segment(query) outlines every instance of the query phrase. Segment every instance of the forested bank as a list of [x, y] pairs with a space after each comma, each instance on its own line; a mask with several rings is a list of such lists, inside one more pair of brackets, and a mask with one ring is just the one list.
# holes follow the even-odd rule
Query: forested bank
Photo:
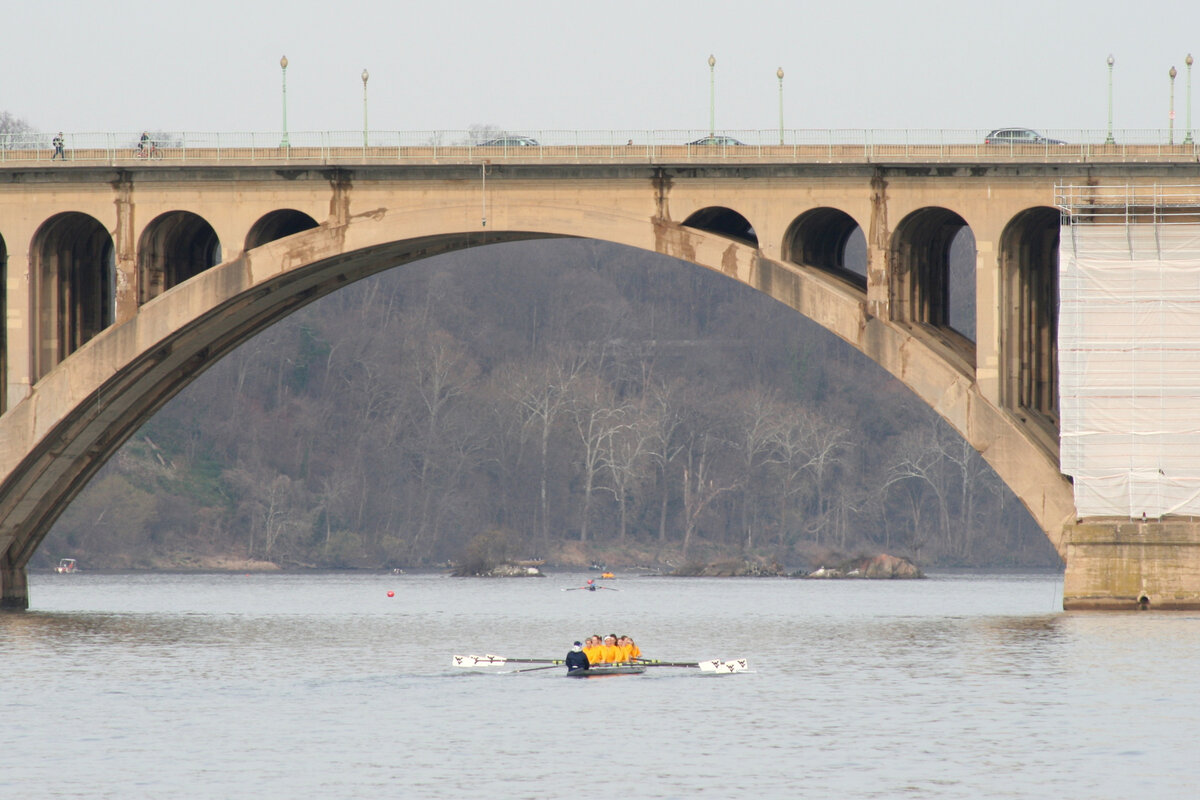
[[830, 553], [891, 552], [927, 565], [1054, 565], [1058, 558], [1031, 519], [971, 448], [882, 370], [791, 310], [725, 277], [666, 258], [588, 240], [492, 246], [408, 265], [346, 288], [284, 319], [212, 367], [136, 433], [62, 516], [39, 550], [34, 567], [70, 555], [93, 567], [196, 566], [248, 558], [292, 567], [420, 567], [460, 560], [472, 548], [520, 558], [677, 562], [742, 552], [801, 566]]

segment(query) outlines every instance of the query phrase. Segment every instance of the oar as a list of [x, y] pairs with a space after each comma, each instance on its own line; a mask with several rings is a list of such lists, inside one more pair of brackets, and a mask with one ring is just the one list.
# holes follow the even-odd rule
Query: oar
[[531, 663], [555, 665], [560, 665], [565, 662], [561, 659], [512, 658], [488, 654], [483, 656], [471, 655], [453, 655], [453, 666], [464, 667], [502, 666], [508, 663]]
[[560, 661], [559, 663], [542, 666], [513, 670], [508, 674], [513, 674], [527, 672], [543, 670], [555, 668], [560, 668], [562, 665]]
[[697, 662], [670, 662], [647, 659], [637, 659], [636, 662], [649, 666], [697, 668], [704, 672], [729, 673], [747, 671], [748, 663], [746, 659], [736, 659], [730, 660], [714, 659]]
[[561, 589], [563, 591], [586, 590], [594, 591], [603, 589], [604, 590], [621, 591], [613, 587], [599, 586], [583, 586], [581, 587], [574, 587]]

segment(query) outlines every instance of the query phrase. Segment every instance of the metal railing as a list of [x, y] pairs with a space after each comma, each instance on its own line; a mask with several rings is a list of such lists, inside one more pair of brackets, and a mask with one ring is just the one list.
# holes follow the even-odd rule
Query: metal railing
[[[469, 164], [498, 161], [518, 163], [713, 163], [872, 163], [905, 162], [987, 163], [1020, 162], [1200, 162], [1200, 144], [1177, 130], [1114, 130], [1115, 143], [1107, 144], [1107, 130], [1046, 130], [1038, 142], [987, 143], [988, 131], [963, 129], [793, 129], [721, 130], [711, 137], [707, 130], [511, 131], [368, 131], [284, 132], [205, 132], [151, 131], [157, 163], [258, 162], [337, 165], [354, 163]], [[140, 132], [65, 132], [66, 164], [129, 164], [138, 161]], [[0, 134], [0, 166], [22, 166], [52, 161], [54, 133]]]
[[1055, 186], [1055, 204], [1062, 212], [1064, 221], [1071, 225], [1118, 225], [1127, 226], [1134, 223], [1147, 223], [1160, 225], [1200, 223], [1200, 185], [1176, 184], [1132, 184], [1086, 185], [1060, 184]]

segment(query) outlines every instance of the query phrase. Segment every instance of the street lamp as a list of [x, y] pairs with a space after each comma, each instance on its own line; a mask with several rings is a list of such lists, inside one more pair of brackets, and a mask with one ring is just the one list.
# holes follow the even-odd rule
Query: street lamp
[[1107, 57], [1108, 73], [1108, 122], [1106, 144], [1114, 144], [1113, 131], [1113, 110], [1112, 89], [1113, 85], [1112, 81], [1113, 67], [1115, 60], [1112, 54]]
[[1191, 109], [1191, 77], [1193, 58], [1189, 52], [1185, 60], [1185, 64], [1187, 68], [1186, 90], [1187, 94], [1186, 103], [1186, 125], [1187, 129], [1185, 137], [1183, 141], [1184, 144], [1193, 144]]
[[708, 61], [710, 68], [710, 138], [715, 135], [715, 65], [716, 61], [715, 56], [710, 54]]
[[780, 66], [776, 73], [779, 83], [779, 140], [780, 146], [784, 144], [783, 100], [783, 84], [784, 72]]
[[363, 86], [363, 144], [364, 150], [368, 145], [368, 114], [367, 91], [367, 84], [369, 76], [368, 71], [364, 68], [361, 74]]
[[280, 145], [283, 149], [289, 147], [289, 143], [287, 131], [287, 113], [286, 90], [286, 71], [288, 64], [288, 60], [285, 54], [280, 60], [280, 64], [282, 72], [282, 137]]
[[1169, 125], [1169, 144], [1173, 146], [1174, 124], [1175, 117], [1174, 102], [1174, 84], [1177, 73], [1176, 67], [1172, 66], [1169, 71], [1170, 85]]

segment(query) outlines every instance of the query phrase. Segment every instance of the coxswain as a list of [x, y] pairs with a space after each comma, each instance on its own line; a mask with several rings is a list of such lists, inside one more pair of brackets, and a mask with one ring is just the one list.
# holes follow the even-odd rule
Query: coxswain
[[572, 649], [566, 656], [564, 662], [567, 668], [568, 674], [582, 670], [587, 670], [590, 665], [589, 659], [583, 651], [582, 642], [575, 641]]

